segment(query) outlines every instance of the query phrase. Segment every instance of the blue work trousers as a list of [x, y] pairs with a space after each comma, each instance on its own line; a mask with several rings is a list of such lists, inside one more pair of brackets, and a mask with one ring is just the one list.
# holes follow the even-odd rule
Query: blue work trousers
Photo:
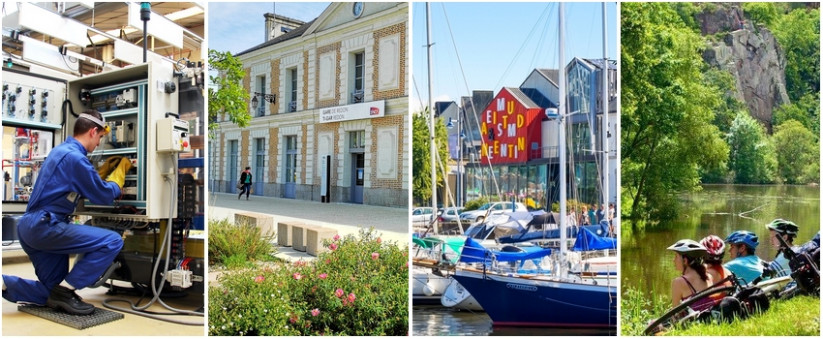
[[[7, 289], [2, 294], [4, 299], [14, 302], [24, 302], [44, 305], [53, 287], [65, 280], [78, 290], [90, 285], [97, 281], [111, 264], [123, 246], [123, 239], [115, 232], [88, 225], [71, 224], [44, 211], [39, 211], [25, 214], [18, 224], [18, 233], [22, 247], [29, 257], [35, 269], [35, 273], [39, 281], [25, 279], [14, 276], [2, 275]], [[69, 272], [69, 254], [84, 254], [74, 265]]]

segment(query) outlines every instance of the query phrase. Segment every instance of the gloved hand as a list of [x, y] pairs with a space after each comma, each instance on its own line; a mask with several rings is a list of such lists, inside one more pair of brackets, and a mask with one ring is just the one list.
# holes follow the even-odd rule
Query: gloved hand
[[122, 189], [124, 185], [125, 181], [125, 175], [132, 167], [131, 161], [127, 157], [123, 157], [117, 167], [113, 169], [111, 173], [105, 180], [117, 183], [120, 188]]
[[104, 181], [111, 172], [119, 163], [123, 157], [119, 156], [112, 156], [107, 159], [98, 169], [98, 173], [100, 176]]

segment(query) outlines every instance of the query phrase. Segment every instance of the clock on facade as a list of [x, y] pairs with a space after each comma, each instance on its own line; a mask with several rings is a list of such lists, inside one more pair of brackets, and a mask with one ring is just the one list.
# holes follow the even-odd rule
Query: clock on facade
[[353, 14], [356, 18], [361, 16], [364, 8], [364, 3], [362, 2], [355, 2], [353, 3], [352, 12]]

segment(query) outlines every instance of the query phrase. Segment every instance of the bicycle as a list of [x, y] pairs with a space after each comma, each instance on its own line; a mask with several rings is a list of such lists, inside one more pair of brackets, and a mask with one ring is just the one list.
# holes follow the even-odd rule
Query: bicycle
[[[644, 331], [644, 335], [653, 335], [663, 331], [675, 324], [682, 324], [694, 320], [702, 321], [714, 319], [729, 321], [737, 317], [745, 317], [751, 314], [767, 310], [770, 305], [769, 297], [781, 298], [780, 291], [793, 280], [790, 276], [771, 278], [773, 272], [765, 269], [763, 274], [748, 284], [741, 284], [739, 279], [733, 274], [728, 276], [702, 291], [697, 293], [687, 300], [669, 310], [648, 325]], [[711, 309], [703, 311], [695, 311], [689, 307], [706, 297], [725, 292], [725, 297], [716, 301]], [[766, 277], [771, 279], [762, 281]], [[724, 284], [731, 281], [731, 285]]]

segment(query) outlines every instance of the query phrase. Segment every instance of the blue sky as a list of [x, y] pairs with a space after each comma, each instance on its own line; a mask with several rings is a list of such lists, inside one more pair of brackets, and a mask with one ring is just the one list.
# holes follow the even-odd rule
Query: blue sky
[[307, 22], [319, 16], [330, 3], [326, 2], [236, 2], [208, 2], [208, 48], [222, 51], [229, 51], [236, 54], [263, 42], [264, 36], [264, 14], [275, 11], [277, 15], [282, 15]]
[[[557, 68], [558, 51], [557, 44], [558, 3], [431, 3], [433, 77], [432, 84], [434, 101], [458, 101], [460, 96], [469, 96], [471, 90], [493, 90], [496, 94], [501, 87], [518, 87], [533, 68]], [[564, 65], [574, 57], [602, 58], [602, 3], [567, 3], [565, 7], [566, 47]], [[426, 12], [425, 3], [412, 3], [413, 29], [411, 48], [413, 55], [413, 80], [411, 84], [412, 112], [418, 111], [421, 103], [427, 105], [427, 87]], [[607, 3], [608, 53], [610, 59], [616, 59], [617, 34], [616, 3]], [[465, 73], [465, 81], [458, 62], [458, 54]], [[448, 17], [448, 26], [444, 12]]]
[[[492, 90], [496, 93], [502, 86], [518, 86], [533, 68], [557, 68], [557, 3], [531, 2], [524, 3], [462, 2], [432, 3], [432, 40], [435, 44], [432, 50], [434, 75], [433, 95], [435, 101], [458, 100], [460, 96], [470, 95], [470, 90]], [[263, 42], [264, 32], [263, 14], [272, 12], [308, 22], [320, 15], [330, 2], [252, 2], [248, 3], [222, 2], [208, 2], [208, 45], [210, 49], [238, 53]], [[601, 3], [566, 3], [566, 62], [575, 57], [602, 58]], [[410, 42], [413, 76], [409, 80], [412, 111], [418, 111], [421, 100], [425, 106], [427, 99], [427, 67], [425, 3], [416, 2], [412, 4], [412, 38]], [[607, 3], [608, 26], [612, 28], [609, 32], [608, 54], [610, 59], [616, 59], [617, 28], [615, 3]], [[454, 44], [456, 44], [466, 77], [465, 82], [458, 63]], [[444, 8], [454, 37], [453, 43], [444, 14]]]

